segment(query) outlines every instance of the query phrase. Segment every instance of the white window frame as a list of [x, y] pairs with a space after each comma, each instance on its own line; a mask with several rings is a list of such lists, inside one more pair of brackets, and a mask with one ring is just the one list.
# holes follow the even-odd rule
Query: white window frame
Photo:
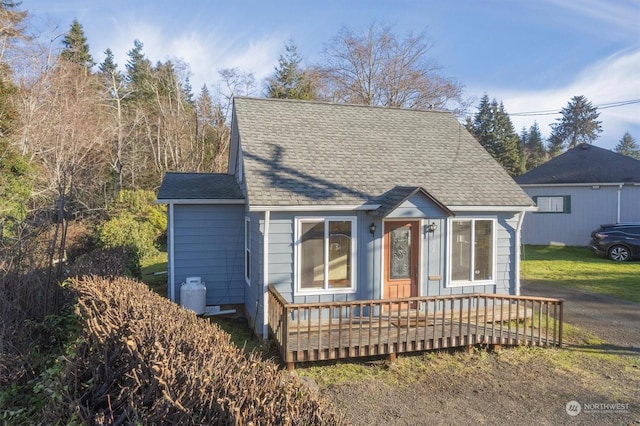
[[566, 196], [536, 196], [536, 204], [538, 208], [538, 213], [565, 213], [565, 202]]
[[[302, 295], [336, 294], [355, 293], [357, 289], [356, 279], [357, 263], [357, 218], [354, 216], [302, 216], [300, 217], [295, 217], [294, 246], [294, 272], [295, 294]], [[329, 255], [328, 233], [329, 221], [347, 221], [351, 222], [352, 231], [351, 240], [351, 265], [350, 278], [351, 286], [348, 288], [330, 288], [328, 285], [328, 262], [325, 261], [324, 270], [324, 287], [321, 289], [316, 288], [312, 289], [303, 289], [301, 286], [301, 227], [303, 223], [324, 223], [324, 259], [328, 259]]]
[[[447, 259], [447, 287], [456, 287], [480, 285], [495, 285], [497, 281], [496, 279], [497, 269], [497, 221], [495, 217], [457, 217], [448, 219], [448, 234], [447, 238], [448, 242]], [[488, 280], [473, 280], [473, 272], [475, 268], [475, 250], [470, 250], [471, 261], [470, 276], [468, 280], [458, 280], [454, 281], [452, 277], [453, 235], [453, 222], [466, 221], [471, 222], [471, 247], [475, 246], [475, 221], [491, 221], [492, 223], [492, 268], [492, 279]]]
[[245, 228], [245, 233], [244, 244], [245, 248], [244, 253], [244, 268], [245, 280], [250, 287], [251, 283], [251, 258], [252, 260], [251, 251], [251, 221], [249, 217], [245, 216], [244, 226]]

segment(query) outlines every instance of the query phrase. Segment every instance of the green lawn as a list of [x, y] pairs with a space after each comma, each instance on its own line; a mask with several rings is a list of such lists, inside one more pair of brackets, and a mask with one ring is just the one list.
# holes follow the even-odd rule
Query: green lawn
[[587, 247], [533, 246], [525, 246], [522, 257], [521, 276], [522, 280], [543, 282], [553, 286], [568, 287], [579, 289], [640, 303], [640, 262], [616, 262], [594, 255]]
[[141, 265], [142, 281], [146, 284], [153, 290], [159, 294], [166, 297], [167, 293], [167, 275], [166, 273], [168, 269], [167, 252], [164, 251], [151, 258], [144, 260]]

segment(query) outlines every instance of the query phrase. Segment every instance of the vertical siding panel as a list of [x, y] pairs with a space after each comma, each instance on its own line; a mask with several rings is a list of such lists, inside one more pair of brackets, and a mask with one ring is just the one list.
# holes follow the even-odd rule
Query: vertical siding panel
[[244, 222], [243, 205], [174, 205], [174, 264], [176, 284], [175, 293], [177, 302], [180, 303], [180, 285], [188, 276], [200, 276], [207, 286], [207, 305], [232, 304], [240, 304], [244, 302]]

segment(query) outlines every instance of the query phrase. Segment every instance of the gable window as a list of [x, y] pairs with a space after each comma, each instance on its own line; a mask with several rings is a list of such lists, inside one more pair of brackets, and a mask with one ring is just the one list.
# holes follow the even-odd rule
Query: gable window
[[355, 235], [356, 223], [355, 217], [334, 217], [330, 218], [298, 218], [297, 223], [296, 256], [297, 263], [296, 272], [296, 289], [302, 293], [335, 292], [352, 292], [355, 288], [355, 263], [356, 241]]
[[249, 217], [245, 217], [245, 278], [246, 282], [250, 285], [251, 275], [251, 230], [250, 221]]
[[538, 208], [538, 213], [571, 213], [570, 204], [570, 196], [534, 196], [533, 199], [536, 204]]
[[451, 221], [450, 245], [451, 249], [449, 262], [450, 266], [450, 283], [455, 284], [462, 284], [490, 282], [494, 282], [495, 268], [495, 221], [491, 219], [457, 219]]

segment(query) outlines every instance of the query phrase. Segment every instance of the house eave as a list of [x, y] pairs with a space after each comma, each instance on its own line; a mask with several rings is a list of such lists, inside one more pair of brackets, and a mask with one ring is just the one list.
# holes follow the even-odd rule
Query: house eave
[[626, 185], [636, 186], [640, 186], [640, 182], [591, 182], [587, 183], [543, 183], [536, 184], [532, 183], [526, 184], [519, 184], [519, 186], [523, 188], [532, 187], [557, 187], [561, 186], [566, 187], [582, 187], [603, 186], [607, 186], [618, 187]]
[[285, 205], [267, 206], [261, 205], [253, 206], [249, 205], [249, 211], [253, 212], [270, 211], [278, 211], [289, 212], [300, 211], [304, 212], [315, 211], [364, 211], [375, 210], [380, 207], [380, 204], [364, 204], [360, 205]]
[[245, 204], [245, 199], [157, 199], [155, 204], [177, 204], [200, 205], [214, 205]]
[[514, 212], [533, 211], [537, 211], [537, 207], [533, 205], [527, 206], [481, 206], [483, 205], [475, 206], [465, 206], [462, 205], [458, 206], [449, 206], [449, 209], [454, 212]]

